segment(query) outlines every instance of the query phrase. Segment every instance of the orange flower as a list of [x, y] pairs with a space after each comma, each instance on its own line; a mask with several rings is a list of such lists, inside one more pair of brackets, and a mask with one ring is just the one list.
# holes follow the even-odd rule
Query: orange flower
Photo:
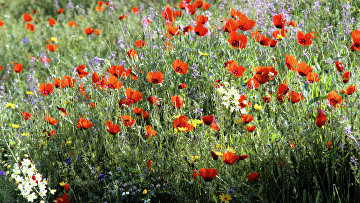
[[144, 47], [145, 46], [145, 42], [141, 40], [138, 40], [135, 42], [135, 46], [138, 47]]
[[228, 153], [223, 152], [223, 162], [230, 165], [234, 164], [239, 158], [240, 157], [235, 154], [231, 152], [226, 152]]
[[287, 29], [286, 31], [283, 27], [279, 32], [279, 30], [275, 30], [272, 34], [273, 38], [280, 41], [285, 37], [285, 32], [287, 32]]
[[342, 77], [344, 83], [345, 83], [349, 82], [350, 78], [350, 72], [349, 71], [345, 71]]
[[312, 72], [306, 76], [309, 83], [317, 82], [321, 80], [318, 78], [318, 74], [314, 72]]
[[110, 75], [108, 79], [108, 83], [107, 84], [108, 88], [113, 89], [120, 89], [123, 85], [124, 84], [120, 81], [118, 81], [118, 78], [113, 75]]
[[157, 97], [151, 96], [149, 97], [147, 98], [149, 99], [147, 99], [150, 104], [155, 105], [160, 105], [160, 103], [159, 99], [155, 98]]
[[352, 86], [348, 86], [345, 90], [342, 90], [340, 91], [348, 95], [352, 95], [355, 91], [356, 87], [356, 84]]
[[291, 90], [290, 89], [286, 95], [288, 100], [288, 101], [294, 104], [299, 102], [300, 101], [304, 99], [304, 97], [299, 93], [295, 92]]
[[246, 126], [246, 130], [249, 132], [253, 132], [255, 130], [256, 126]]
[[338, 61], [336, 61], [335, 64], [336, 64], [336, 68], [339, 72], [343, 72], [344, 71], [344, 67], [342, 63]]
[[190, 25], [183, 27], [183, 30], [182, 28], [184, 35], [188, 32], [191, 32], [193, 29], [194, 28]]
[[101, 6], [96, 6], [95, 8], [97, 12], [101, 12], [105, 10], [105, 8]]
[[57, 45], [49, 44], [45, 47], [50, 51], [53, 52], [57, 50], [58, 48], [58, 46]]
[[153, 129], [151, 125], [147, 125], [146, 129], [147, 135], [146, 136], [147, 138], [151, 138], [153, 136], [157, 134], [157, 132]]
[[179, 59], [176, 59], [173, 63], [172, 65], [174, 70], [176, 73], [185, 74], [188, 72], [188, 64], [184, 62]]
[[293, 56], [291, 56], [287, 54], [286, 53], [285, 62], [285, 63], [288, 69], [291, 70], [295, 71], [297, 70], [296, 68], [298, 64], [298, 63], [297, 59]]
[[176, 108], [180, 109], [183, 105], [183, 101], [181, 97], [177, 95], [176, 95], [171, 98], [171, 102]]
[[203, 8], [202, 6], [203, 10], [208, 10], [209, 9], [211, 5], [209, 3], [205, 2], [203, 2]]
[[58, 14], [62, 14], [64, 10], [61, 8], [59, 8], [58, 13]]
[[84, 29], [85, 34], [88, 35], [92, 34], [94, 31], [91, 27], [88, 27]]
[[354, 51], [360, 51], [360, 30], [356, 30], [356, 28], [352, 33], [352, 37], [353, 43], [351, 45], [351, 50]]
[[71, 77], [69, 76], [64, 76], [61, 80], [60, 82], [61, 86], [61, 88], [72, 87], [74, 87], [76, 83], [76, 79], [71, 79]]
[[196, 17], [196, 23], [199, 23], [204, 24], [208, 21], [208, 17], [207, 17], [203, 15], [199, 15], [197, 16]]
[[125, 116], [121, 116], [121, 118], [123, 122], [124, 125], [130, 127], [132, 127], [135, 122], [135, 118], [134, 120], [130, 115], [123, 115]]
[[124, 20], [127, 16], [124, 14], [120, 16], [119, 19], [120, 20]]
[[22, 116], [25, 120], [29, 120], [32, 116], [30, 113], [26, 112], [22, 112], [21, 114]]
[[193, 127], [194, 126], [188, 123], [187, 124], [188, 120], [188, 118], [184, 115], [179, 116], [181, 117], [175, 118], [175, 119], [173, 124], [174, 128], [179, 130], [179, 128], [183, 128], [187, 129], [184, 131], [188, 132], [192, 131]]
[[0, 20], [0, 27], [2, 27], [5, 23], [4, 22]]
[[130, 49], [127, 53], [127, 55], [128, 57], [133, 59], [134, 61], [136, 59], [138, 55], [136, 51], [134, 49]]
[[217, 169], [207, 169], [201, 168], [199, 171], [200, 176], [204, 179], [205, 182], [210, 182], [215, 178], [218, 173], [219, 172], [215, 170]]
[[248, 89], [251, 89], [251, 87], [254, 87], [255, 89], [259, 87], [260, 86], [260, 82], [254, 77], [253, 78], [249, 78], [247, 82], [247, 85]]
[[154, 84], [158, 84], [162, 83], [164, 79], [164, 75], [161, 73], [163, 72], [157, 71], [154, 73], [152, 72], [148, 72], [147, 75], [147, 80], [152, 83]]
[[33, 32], [35, 28], [33, 24], [27, 23], [26, 25], [26, 29], [30, 31], [31, 32]]
[[202, 23], [197, 23], [194, 28], [194, 33], [197, 35], [201, 36], [205, 36], [207, 34], [208, 30]]
[[14, 67], [14, 71], [17, 73], [21, 73], [23, 70], [24, 69], [21, 63], [17, 63], [19, 64], [15, 64]]
[[24, 13], [23, 15], [23, 19], [25, 22], [29, 22], [33, 20], [32, 16], [28, 13]]
[[282, 15], [277, 15], [273, 16], [273, 22], [275, 26], [276, 27], [281, 29], [284, 28], [286, 21], [285, 17]]
[[48, 23], [51, 27], [52, 26], [56, 25], [56, 23], [55, 19], [51, 18], [49, 18]]
[[[77, 27], [78, 26], [76, 22], [74, 21], [68, 21], [68, 26], [71, 27], [75, 27], [73, 26]], [[91, 29], [91, 28], [90, 27], [90, 29]]]
[[166, 22], [173, 23], [175, 21], [176, 17], [176, 15], [174, 11], [168, 6], [166, 6], [165, 12], [161, 12], [161, 13], [163, 17]]
[[126, 88], [126, 93], [125, 91], [127, 101], [131, 104], [134, 104], [141, 100], [142, 100], [142, 93], [138, 91], [130, 89], [129, 87], [127, 90]]
[[237, 105], [240, 106], [242, 109], [245, 108], [248, 104], [250, 107], [251, 103], [249, 104], [247, 101], [247, 99], [245, 95], [241, 95], [239, 99], [238, 100], [239, 104]]
[[280, 96], [287, 94], [287, 93], [289, 90], [288, 84], [287, 86], [285, 79], [283, 82], [284, 83], [281, 83], [278, 87], [278, 93], [277, 91], [276, 95], [282, 95]]
[[298, 31], [297, 34], [297, 39], [298, 43], [302, 45], [303, 46], [308, 46], [312, 44], [312, 35], [309, 33], [308, 33], [304, 35], [305, 34], [301, 31]]
[[236, 77], [241, 77], [245, 71], [245, 68], [244, 67], [240, 65], [238, 66], [236, 62], [235, 63], [231, 63], [229, 68], [229, 72], [235, 76]]
[[288, 21], [288, 25], [294, 27], [296, 27], [296, 25], [294, 21], [290, 21], [289, 23]]
[[234, 31], [230, 33], [229, 36], [228, 42], [233, 48], [238, 49], [238, 48], [243, 49], [246, 47], [247, 39], [247, 37], [245, 35], [241, 34], [240, 35], [236, 32]]
[[322, 126], [326, 123], [327, 119], [325, 112], [323, 110], [319, 109], [318, 112], [318, 114], [316, 120], [316, 124], [319, 128], [320, 127]]
[[178, 85], [178, 89], [185, 89], [187, 87], [185, 83], [181, 83], [183, 84]]
[[55, 119], [55, 118], [47, 116], [47, 118], [48, 122], [52, 125], [56, 125], [58, 122], [59, 121]]
[[300, 62], [297, 67], [297, 72], [298, 72], [300, 76], [305, 76], [309, 75], [312, 71], [312, 68], [309, 66], [304, 62]]
[[139, 11], [138, 7], [133, 7], [131, 10], [131, 12], [135, 14], [139, 13]]
[[54, 91], [54, 87], [51, 83], [45, 84], [46, 83], [42, 83], [41, 82], [39, 91], [43, 96], [47, 96], [49, 95]]
[[116, 135], [121, 129], [121, 127], [116, 124], [114, 124], [110, 121], [106, 121], [107, 127], [107, 131], [111, 133], [112, 135]]
[[91, 101], [90, 106], [93, 108], [97, 107], [96, 106], [96, 104], [92, 102]]
[[251, 30], [255, 25], [255, 24], [254, 20], [248, 19], [246, 15], [242, 14], [238, 16], [237, 25], [238, 23], [238, 28], [243, 31]]
[[85, 129], [86, 130], [93, 126], [94, 126], [94, 123], [93, 125], [91, 121], [90, 123], [90, 121], [83, 118], [79, 118], [77, 127], [81, 129]]
[[249, 123], [253, 120], [253, 116], [246, 114], [242, 114], [242, 121], [245, 123]]
[[331, 105], [335, 107], [339, 107], [339, 105], [342, 101], [342, 96], [337, 94], [337, 92], [333, 91], [331, 91], [328, 96], [328, 100]]
[[76, 70], [77, 74], [77, 75], [79, 78], [83, 78], [85, 76], [89, 74], [89, 72], [85, 72], [84, 69], [87, 67], [83, 64], [79, 66], [78, 66]]

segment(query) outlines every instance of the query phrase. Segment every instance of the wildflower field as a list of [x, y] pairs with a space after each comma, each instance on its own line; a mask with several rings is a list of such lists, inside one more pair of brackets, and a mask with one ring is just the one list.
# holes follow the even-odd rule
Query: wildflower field
[[112, 0], [108, 1], [58, 0], [0, 0], [0, 202], [262, 202], [360, 202], [360, 178], [359, 174], [360, 144], [360, 106], [358, 89], [360, 74], [360, 1], [290, 0], [286, 1], [270, 0], [175, 0]]

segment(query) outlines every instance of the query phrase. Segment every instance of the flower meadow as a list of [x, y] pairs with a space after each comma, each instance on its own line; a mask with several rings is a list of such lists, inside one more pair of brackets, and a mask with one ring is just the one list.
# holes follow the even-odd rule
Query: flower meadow
[[360, 3], [356, 1], [291, 0], [287, 1], [269, 0], [216, 0], [150, 1], [120, 0], [98, 1], [62, 0], [0, 1], [0, 152], [1, 202], [255, 202], [360, 202], [360, 190], [359, 162], [360, 156], [360, 106], [358, 89], [360, 74]]

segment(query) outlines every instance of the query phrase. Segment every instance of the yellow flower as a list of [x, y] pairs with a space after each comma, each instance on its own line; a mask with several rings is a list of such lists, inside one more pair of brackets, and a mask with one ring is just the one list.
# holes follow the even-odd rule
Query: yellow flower
[[235, 149], [228, 146], [227, 149], [228, 153], [229, 152], [235, 153]]
[[261, 106], [257, 104], [254, 105], [254, 109], [255, 109], [259, 111], [262, 109], [262, 106]]
[[218, 151], [214, 151], [215, 154], [219, 156], [222, 156], [224, 154], [222, 152]]
[[232, 199], [230, 195], [226, 194], [221, 194], [220, 197], [221, 202], [228, 203], [229, 203], [231, 199]]
[[178, 129], [180, 132], [185, 131], [189, 128], [185, 127], [179, 127]]
[[58, 43], [58, 38], [56, 37], [51, 37], [50, 40], [56, 43]]
[[11, 124], [12, 128], [16, 129], [20, 128], [20, 125], [18, 124], [12, 124], [12, 126]]
[[219, 143], [216, 147], [216, 149], [221, 149], [222, 147], [221, 143], [220, 145]]
[[67, 183], [63, 181], [58, 184], [61, 186], [63, 186], [67, 184]]
[[20, 135], [25, 137], [29, 135], [29, 133], [21, 133]]
[[26, 94], [28, 95], [32, 95], [35, 94], [30, 91], [26, 91]]
[[71, 139], [69, 142], [68, 140], [65, 144], [65, 146], [67, 146], [71, 144], [72, 143]]
[[83, 37], [81, 36], [79, 36], [79, 40], [83, 39]]
[[70, 104], [72, 102], [68, 100], [63, 103], [67, 104]]
[[173, 118], [178, 118], [182, 115], [174, 115]]
[[143, 194], [147, 194], [147, 190], [145, 188], [142, 193]]
[[8, 102], [4, 105], [8, 108], [16, 109], [15, 108], [15, 104], [12, 103], [8, 103]]
[[208, 56], [210, 54], [206, 53], [205, 53], [198, 51], [198, 53], [202, 56]]
[[199, 125], [203, 123], [203, 121], [201, 120], [195, 119], [193, 119], [188, 122], [188, 123], [193, 125], [194, 129], [195, 128]]
[[200, 157], [196, 155], [194, 156], [192, 156], [190, 162], [191, 163], [193, 163]]

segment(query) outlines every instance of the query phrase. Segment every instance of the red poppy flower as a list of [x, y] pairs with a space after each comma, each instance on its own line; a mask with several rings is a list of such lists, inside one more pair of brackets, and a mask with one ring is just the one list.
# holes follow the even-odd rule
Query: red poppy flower
[[183, 105], [183, 101], [181, 97], [177, 95], [176, 95], [171, 98], [171, 102], [176, 108], [180, 109]]
[[21, 114], [22, 116], [25, 120], [29, 120], [32, 116], [30, 113], [26, 112], [22, 112]]
[[286, 23], [286, 20], [284, 16], [282, 15], [276, 15], [274, 16], [273, 17], [273, 22], [275, 26], [276, 27], [281, 29], [282, 27], [283, 29]]
[[229, 36], [228, 42], [233, 48], [238, 49], [238, 48], [243, 49], [246, 47], [247, 39], [247, 37], [245, 35], [241, 34], [240, 35], [236, 32], [234, 31], [230, 33]]
[[194, 28], [194, 33], [197, 35], [201, 36], [205, 36], [207, 34], [208, 30], [202, 23], [197, 23]]
[[253, 77], [255, 79], [261, 84], [263, 84], [267, 82], [269, 80], [273, 80], [274, 78], [278, 73], [275, 69], [274, 67], [270, 66], [265, 67], [259, 66], [257, 67], [252, 68], [252, 69], [255, 74]]
[[290, 21], [289, 23], [288, 21], [288, 25], [294, 27], [296, 27], [296, 25], [294, 21]]
[[39, 89], [40, 87], [39, 91], [43, 96], [47, 96], [51, 94], [54, 90], [54, 86], [50, 83], [46, 84], [47, 83], [41, 83]]
[[291, 90], [290, 89], [286, 95], [287, 98], [289, 102], [293, 103], [293, 104], [297, 103], [305, 98], [299, 93], [295, 92]]
[[30, 31], [31, 32], [33, 32], [35, 28], [36, 27], [32, 24], [28, 23], [26, 23], [26, 29]]
[[120, 16], [119, 19], [120, 20], [124, 20], [127, 16], [124, 14]]
[[298, 43], [302, 45], [303, 46], [308, 46], [312, 44], [312, 35], [309, 33], [308, 33], [304, 35], [305, 34], [301, 31], [298, 31], [297, 34], [297, 39]]
[[214, 160], [218, 160], [218, 156], [219, 157], [212, 149], [211, 151], [211, 155], [213, 159]]
[[199, 171], [200, 176], [204, 179], [205, 182], [210, 182], [215, 178], [218, 173], [219, 172], [215, 170], [217, 169], [207, 169], [201, 168]]
[[138, 55], [136, 51], [134, 49], [130, 49], [127, 53], [127, 55], [128, 57], [133, 59], [134, 61], [136, 59]]
[[56, 138], [56, 131], [52, 130], [53, 131], [47, 131], [45, 128], [43, 131], [43, 135], [47, 135], [42, 137], [44, 137], [49, 140], [52, 136], [55, 138]]
[[96, 104], [92, 102], [91, 101], [90, 106], [93, 108], [97, 107], [96, 106]]
[[263, 98], [265, 103], [270, 103], [272, 98], [272, 95], [270, 94], [268, 94], [263, 97], [265, 98]]
[[64, 185], [64, 190], [67, 192], [69, 192], [70, 188], [71, 187], [67, 184]]
[[134, 104], [141, 100], [142, 100], [142, 93], [138, 91], [130, 89], [129, 87], [127, 90], [126, 88], [126, 93], [125, 91], [127, 102], [128, 100], [130, 104]]
[[194, 6], [197, 8], [202, 8], [203, 4], [203, 1], [201, 0], [198, 0], [194, 1]]
[[287, 29], [286, 31], [283, 27], [279, 32], [279, 30], [275, 30], [272, 34], [273, 38], [280, 41], [285, 37], [285, 32], [287, 32]]
[[[62, 112], [62, 115], [66, 115], [66, 111], [65, 108], [62, 108], [58, 107], [56, 108]], [[68, 115], [69, 115], [69, 114], [68, 113]]]
[[304, 62], [300, 62], [297, 67], [297, 72], [298, 72], [300, 76], [305, 76], [309, 75], [312, 71], [312, 68], [309, 66]]
[[214, 131], [219, 131], [219, 127], [218, 124], [217, 124], [213, 122], [210, 126]]
[[59, 121], [54, 118], [47, 116], [47, 121], [52, 125], [56, 125], [58, 122]]
[[193, 169], [193, 181], [195, 181], [197, 176], [199, 176], [199, 173], [195, 171], [197, 170]]
[[118, 78], [113, 75], [110, 75], [108, 79], [108, 83], [107, 84], [108, 88], [113, 89], [120, 89], [123, 85], [124, 84], [120, 81], [118, 81]]
[[5, 23], [4, 22], [0, 20], [0, 27], [2, 27]]
[[352, 95], [355, 91], [356, 87], [356, 84], [352, 86], [348, 86], [345, 90], [342, 90], [340, 91], [348, 95]]
[[318, 78], [318, 74], [314, 72], [312, 72], [306, 76], [309, 83], [317, 82], [321, 80]]
[[226, 152], [228, 153], [223, 152], [223, 162], [230, 165], [234, 164], [239, 158], [240, 157], [235, 154], [231, 152]]
[[229, 19], [226, 23], [224, 27], [224, 32], [228, 32], [230, 33], [237, 30], [238, 28], [238, 24], [235, 20], [231, 19]]
[[161, 71], [156, 71], [155, 73], [151, 72], [148, 72], [147, 75], [147, 80], [152, 83], [155, 84], [159, 84], [163, 82], [164, 78], [164, 76]]
[[249, 90], [250, 89], [253, 87], [256, 89], [257, 88], [260, 86], [260, 83], [256, 78], [252, 77], [254, 78], [249, 78], [247, 82], [247, 86]]
[[67, 193], [65, 193], [60, 197], [56, 198], [56, 203], [69, 203], [69, 198]]
[[246, 15], [242, 14], [239, 17], [238, 15], [237, 25], [238, 23], [238, 28], [243, 31], [251, 30], [255, 25], [255, 24], [254, 20], [248, 19]]
[[257, 172], [253, 172], [248, 175], [248, 180], [253, 182], [258, 180], [259, 176], [259, 173]]
[[349, 71], [345, 71], [342, 77], [344, 83], [345, 83], [349, 82], [350, 78], [350, 72]]
[[328, 96], [328, 100], [330, 104], [331, 105], [335, 107], [339, 107], [339, 105], [342, 101], [342, 96], [337, 94], [337, 92], [335, 91], [331, 91]]
[[263, 35], [259, 35], [259, 36], [256, 40], [259, 44], [266, 47], [270, 46], [271, 40], [271, 39]]
[[253, 116], [246, 114], [242, 114], [242, 121], [245, 123], [249, 123], [253, 120]]
[[188, 120], [188, 118], [184, 115], [179, 116], [181, 117], [175, 118], [175, 119], [173, 124], [174, 128], [179, 130], [181, 128], [185, 129], [186, 132], [188, 132], [192, 131], [193, 127], [194, 126], [188, 123], [187, 124]]
[[121, 109], [128, 108], [128, 107], [130, 104], [131, 103], [127, 100], [120, 99], [119, 102], [119, 106]]
[[135, 42], [135, 46], [138, 47], [144, 47], [145, 46], [145, 42], [141, 40], [138, 40]]
[[76, 70], [77, 74], [77, 75], [79, 78], [83, 78], [85, 76], [89, 74], [89, 72], [85, 72], [84, 69], [87, 67], [83, 64], [79, 66], [78, 66]]
[[277, 41], [273, 39], [271, 39], [270, 42], [270, 47], [275, 47], [277, 43]]
[[178, 85], [178, 89], [185, 89], [187, 87], [185, 83], [181, 83], [183, 84]]
[[318, 114], [316, 120], [316, 125], [319, 127], [321, 127], [326, 123], [327, 119], [325, 112], [326, 111], [321, 110], [320, 108], [318, 111]]
[[71, 27], [77, 27], [78, 26], [76, 22], [74, 21], [68, 21], [68, 26]]
[[202, 119], [202, 121], [205, 123], [203, 124], [210, 126], [213, 122], [214, 124], [215, 118], [213, 115], [208, 115], [210, 116], [204, 116]]
[[160, 105], [160, 103], [159, 99], [153, 96], [149, 96], [151, 97], [147, 97], [149, 98], [147, 99], [150, 104], [155, 105]]
[[101, 12], [105, 10], [105, 8], [101, 6], [96, 6], [95, 8], [97, 12]]
[[61, 88], [72, 87], [74, 87], [76, 83], [76, 79], [71, 79], [71, 77], [69, 76], [65, 76], [61, 79], [60, 84], [61, 82]]
[[283, 82], [283, 83], [280, 84], [278, 88], [278, 93], [277, 91], [276, 95], [283, 95], [287, 94], [287, 93], [289, 90], [288, 84], [287, 86], [285, 79]]
[[79, 118], [77, 127], [81, 129], [85, 129], [86, 130], [95, 125], [93, 124], [92, 123], [92, 122], [83, 118]]
[[16, 64], [14, 66], [14, 71], [17, 73], [21, 73], [23, 70], [24, 69], [22, 64], [20, 63]]
[[88, 35], [92, 34], [94, 31], [91, 27], [88, 27], [84, 29], [85, 34]]
[[184, 62], [179, 59], [176, 59], [173, 63], [172, 65], [174, 70], [176, 73], [185, 74], [188, 72], [188, 64]]
[[58, 13], [58, 14], [62, 14], [64, 10], [61, 8], [59, 8]]
[[24, 13], [23, 15], [23, 19], [25, 22], [29, 22], [33, 20], [32, 16], [28, 13]]
[[351, 45], [351, 50], [354, 51], [360, 51], [360, 30], [356, 30], [356, 28], [352, 33], [352, 37], [353, 43]]
[[210, 7], [212, 5], [206, 2], [203, 2], [203, 6], [202, 9], [204, 10], [208, 10]]
[[180, 27], [179, 26], [175, 26], [175, 27], [170, 25], [168, 26], [167, 27], [167, 37], [175, 36], [180, 34], [180, 29], [179, 31]]
[[131, 10], [131, 12], [135, 14], [139, 13], [139, 11], [138, 7], [133, 7]]
[[297, 59], [293, 56], [291, 56], [287, 54], [286, 53], [285, 62], [285, 63], [288, 69], [291, 70], [295, 71], [297, 70], [296, 68], [298, 64], [298, 63]]
[[189, 8], [187, 10], [189, 14], [194, 15], [196, 12], [196, 6], [195, 8], [194, 4], [189, 4], [187, 8]]
[[111, 133], [112, 135], [116, 135], [121, 129], [121, 127], [116, 124], [114, 124], [110, 121], [106, 121], [107, 127], [107, 131]]
[[207, 17], [203, 15], [199, 15], [197, 16], [196, 17], [196, 23], [199, 23], [204, 24], [208, 21], [208, 17]]
[[125, 116], [121, 116], [121, 118], [123, 122], [124, 125], [130, 127], [132, 127], [135, 122], [135, 118], [134, 120], [130, 115], [123, 115]]
[[187, 25], [189, 26], [186, 26], [182, 29], [184, 34], [184, 36], [187, 32], [191, 32], [193, 29], [193, 27], [191, 25]]
[[239, 158], [239, 160], [244, 160], [248, 158], [248, 155], [240, 155]]
[[166, 6], [165, 12], [161, 12], [161, 13], [163, 17], [166, 22], [173, 23], [175, 21], [176, 17], [175, 13], [170, 7]]
[[151, 138], [153, 136], [157, 134], [157, 132], [153, 129], [151, 125], [147, 125], [146, 129], [147, 135], [146, 136], [147, 138]]
[[45, 47], [50, 51], [53, 52], [57, 50], [58, 48], [58, 46], [56, 45], [49, 44]]
[[224, 86], [225, 85], [221, 84], [221, 80], [220, 79], [213, 82], [213, 87], [220, 88]]
[[343, 72], [344, 71], [344, 67], [342, 63], [338, 61], [336, 61], [335, 64], [336, 64], [336, 68], [339, 72]]
[[82, 82], [79, 88], [80, 90], [81, 95], [82, 95], [87, 99], [89, 99], [89, 96], [88, 96], [84, 87], [84, 83]]
[[231, 63], [229, 66], [229, 69], [228, 69], [230, 73], [234, 75], [236, 77], [241, 77], [245, 71], [245, 68], [244, 67], [240, 65], [238, 66], [236, 62], [235, 63]]
[[56, 25], [56, 23], [55, 19], [51, 18], [49, 18], [48, 23], [51, 27], [52, 26]]
[[239, 106], [243, 109], [244, 108], [248, 105], [247, 99], [245, 95], [241, 95], [239, 99], [238, 100], [239, 104], [237, 105]]

